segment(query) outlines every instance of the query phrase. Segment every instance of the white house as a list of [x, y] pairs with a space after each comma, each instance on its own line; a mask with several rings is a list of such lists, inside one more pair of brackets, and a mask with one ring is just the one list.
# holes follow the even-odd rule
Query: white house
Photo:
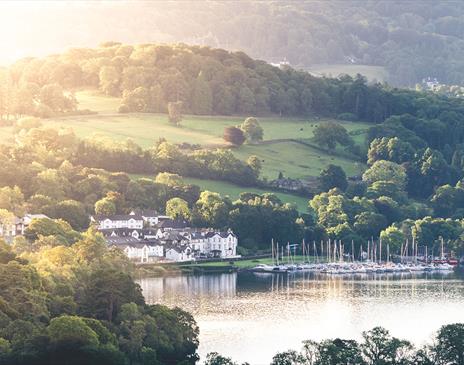
[[116, 247], [122, 250], [126, 255], [130, 259], [134, 261], [143, 263], [147, 262], [151, 262], [159, 260], [164, 257], [164, 246], [154, 241], [141, 241], [137, 239], [130, 237], [125, 238], [119, 237], [107, 237], [107, 241], [109, 245]]
[[91, 221], [97, 224], [99, 230], [120, 228], [139, 229], [143, 229], [144, 224], [144, 220], [142, 216], [137, 215], [133, 214], [123, 215], [101, 216], [91, 217]]
[[154, 210], [147, 210], [137, 209], [132, 211], [131, 210], [130, 215], [134, 215], [141, 216], [146, 223], [151, 227], [158, 225], [161, 221], [168, 220], [172, 219], [168, 216], [159, 214], [159, 213]]
[[190, 246], [179, 246], [177, 247], [172, 247], [166, 250], [165, 258], [168, 260], [177, 262], [188, 261], [194, 260], [194, 257], [192, 249]]
[[226, 232], [208, 232], [206, 235], [207, 240], [206, 251], [214, 257], [227, 258], [232, 258], [237, 256], [236, 252], [238, 241], [237, 236], [230, 230]]

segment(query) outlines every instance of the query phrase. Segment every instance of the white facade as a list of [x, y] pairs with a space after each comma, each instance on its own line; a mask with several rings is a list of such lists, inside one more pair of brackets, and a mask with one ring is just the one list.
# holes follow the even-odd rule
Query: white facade
[[237, 245], [238, 241], [236, 236], [229, 232], [228, 234], [224, 235], [219, 233], [215, 233], [211, 235], [207, 238], [207, 251], [215, 256], [222, 258], [228, 258], [237, 257], [236, 253]]
[[143, 219], [137, 217], [126, 216], [119, 218], [105, 218], [99, 221], [98, 229], [111, 229], [120, 228], [139, 229], [143, 229], [143, 223], [144, 223]]
[[194, 260], [193, 253], [190, 247], [185, 247], [187, 248], [171, 248], [166, 250], [166, 254], [165, 256], [167, 260], [178, 262]]
[[147, 262], [154, 261], [158, 258], [162, 258], [164, 255], [164, 251], [163, 246], [159, 245], [141, 245], [127, 245], [123, 250], [129, 259], [136, 261], [142, 262]]

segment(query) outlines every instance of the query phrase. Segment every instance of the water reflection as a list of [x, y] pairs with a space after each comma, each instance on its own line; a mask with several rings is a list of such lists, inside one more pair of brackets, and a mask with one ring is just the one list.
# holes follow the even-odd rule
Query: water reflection
[[328, 276], [323, 274], [299, 273], [291, 275], [275, 274], [232, 273], [213, 275], [186, 276], [140, 279], [140, 283], [148, 303], [161, 303], [171, 306], [179, 306], [193, 313], [200, 326], [200, 355], [213, 351], [217, 351], [238, 361], [248, 361], [253, 364], [268, 363], [274, 353], [292, 348], [298, 349], [304, 339], [320, 339], [334, 337], [359, 338], [362, 331], [381, 325], [387, 328], [395, 335], [410, 339], [419, 344], [427, 340], [441, 324], [464, 321], [464, 281], [455, 275], [425, 274], [420, 275], [402, 274], [369, 275], [357, 276]]

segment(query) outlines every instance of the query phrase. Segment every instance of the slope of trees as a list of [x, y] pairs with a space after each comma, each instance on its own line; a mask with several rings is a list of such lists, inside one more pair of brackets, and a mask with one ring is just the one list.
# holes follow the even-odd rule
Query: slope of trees
[[198, 358], [196, 351], [198, 344], [198, 328], [192, 316], [178, 308], [172, 309], [158, 305], [146, 305], [140, 287], [131, 279], [132, 265], [121, 251], [109, 248], [102, 235], [90, 230], [83, 234], [73, 231], [73, 236], [77, 236], [74, 242], [66, 241], [52, 231], [26, 242], [24, 238], [18, 238], [11, 247], [0, 240], [0, 285], [1, 289], [0, 364], [26, 364], [31, 365], [54, 364], [132, 364], [136, 365], [151, 364], [195, 364]]
[[[363, 77], [317, 78], [307, 73], [289, 68], [279, 69], [262, 61], [254, 60], [244, 53], [198, 46], [146, 44], [133, 46], [117, 43], [106, 43], [99, 48], [89, 49], [85, 48], [71, 49], [62, 54], [39, 59], [27, 59], [19, 61], [2, 72], [9, 81], [2, 85], [12, 85], [0, 93], [0, 113], [49, 115], [39, 113], [44, 107], [61, 112], [74, 108], [72, 96], [63, 96], [63, 91], [82, 87], [95, 88], [106, 94], [123, 97], [120, 112], [166, 112], [169, 104], [177, 116], [173, 119], [177, 123], [181, 113], [207, 114], [275, 114], [293, 116], [306, 116], [314, 113], [327, 116], [349, 115], [353, 118], [372, 123], [380, 123], [394, 115], [410, 114], [421, 119], [428, 128], [434, 127], [431, 119], [447, 124], [463, 118], [463, 101], [415, 91], [394, 89], [379, 84], [369, 85]], [[30, 91], [23, 94], [23, 102], [19, 103], [24, 110], [9, 105], [23, 87]], [[457, 139], [462, 140], [462, 134], [456, 134]], [[65, 72], [57, 72], [63, 68]]]
[[[454, 0], [425, 3], [421, 0], [407, 1], [377, 0], [373, 1], [321, 1], [315, 0], [258, 2], [250, 0], [235, 2], [214, 1], [200, 2], [191, 0], [183, 2], [181, 7], [174, 2], [158, 1], [156, 5], [142, 2], [138, 4], [121, 4], [116, 7], [108, 3], [95, 8], [89, 4], [70, 8], [63, 4], [55, 4], [42, 9], [36, 17], [30, 16], [30, 29], [40, 29], [42, 37], [33, 45], [28, 44], [28, 49], [37, 47], [31, 54], [40, 54], [55, 44], [54, 53], [70, 44], [93, 44], [111, 39], [139, 43], [154, 39], [164, 42], [182, 42], [244, 51], [254, 57], [272, 62], [278, 62], [286, 58], [293, 66], [306, 67], [316, 64], [348, 64], [352, 63], [385, 66], [390, 74], [390, 81], [397, 85], [412, 86], [426, 76], [438, 77], [441, 82], [458, 85], [463, 83], [463, 17], [464, 10], [462, 2]], [[195, 100], [207, 100], [211, 95], [199, 79]], [[195, 107], [196, 112], [208, 112], [208, 102], [199, 108]], [[79, 32], [71, 31], [85, 22], [86, 27]], [[14, 38], [31, 39], [26, 36]], [[69, 78], [73, 78], [73, 73], [69, 72]], [[57, 39], [58, 32], [63, 35]], [[111, 74], [111, 68], [105, 72]]]

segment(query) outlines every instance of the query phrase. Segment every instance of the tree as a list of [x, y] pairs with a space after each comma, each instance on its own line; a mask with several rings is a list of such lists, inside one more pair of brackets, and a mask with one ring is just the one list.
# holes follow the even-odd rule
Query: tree
[[173, 219], [189, 220], [191, 216], [190, 209], [189, 211], [188, 203], [184, 200], [180, 198], [173, 198], [169, 200], [168, 200], [166, 204], [166, 214], [172, 218]]
[[97, 334], [88, 326], [82, 318], [75, 316], [69, 316], [65, 315], [60, 317], [52, 319], [47, 329], [51, 344], [55, 346], [68, 347], [97, 346], [99, 343]]
[[356, 341], [352, 340], [337, 339], [331, 340], [326, 340], [321, 342], [318, 346], [319, 358], [316, 365], [331, 365], [335, 364], [340, 365], [361, 365], [365, 364], [359, 345]]
[[103, 66], [99, 72], [100, 88], [104, 93], [108, 95], [117, 96], [119, 93], [120, 74], [117, 69], [113, 66]]
[[414, 154], [414, 150], [412, 146], [409, 142], [405, 142], [397, 137], [390, 138], [386, 137], [381, 138], [377, 138], [372, 141], [369, 148], [368, 155], [368, 164], [371, 165], [376, 161], [381, 160], [388, 160], [400, 164], [412, 160]]
[[304, 359], [301, 354], [300, 355], [297, 351], [291, 350], [283, 352], [277, 354], [272, 358], [271, 365], [304, 365]]
[[116, 214], [116, 207], [113, 201], [105, 197], [97, 201], [94, 206], [95, 213], [96, 215], [105, 216], [110, 216]]
[[253, 170], [254, 174], [256, 177], [257, 178], [259, 177], [262, 167], [262, 163], [260, 159], [256, 156], [255, 155], [251, 155], [247, 160], [247, 165]]
[[321, 171], [319, 179], [320, 179], [321, 188], [324, 192], [336, 187], [344, 191], [347, 188], [348, 184], [344, 170], [339, 166], [334, 165], [330, 164], [328, 167]]
[[61, 243], [66, 245], [70, 245], [77, 241], [80, 237], [79, 233], [73, 230], [70, 224], [60, 219], [54, 220], [47, 218], [40, 218], [36, 219], [33, 219], [25, 231], [25, 237], [30, 241], [35, 241], [41, 236], [45, 237], [49, 236], [53, 236], [57, 238]]
[[365, 238], [373, 237], [377, 237], [382, 229], [384, 229], [388, 224], [387, 219], [382, 215], [377, 213], [369, 212], [363, 212], [355, 217], [354, 229], [361, 235]]
[[349, 146], [354, 144], [353, 139], [349, 135], [346, 129], [341, 125], [336, 123], [330, 122], [321, 122], [314, 130], [314, 142], [321, 147], [326, 147], [331, 150], [335, 149], [337, 143], [343, 146]]
[[249, 142], [257, 142], [262, 141], [263, 137], [263, 129], [260, 125], [257, 119], [253, 117], [249, 117], [245, 119], [245, 120], [239, 127], [243, 132], [246, 138]]
[[93, 272], [85, 284], [84, 294], [79, 303], [85, 315], [111, 322], [117, 317], [123, 305], [127, 303], [133, 302], [137, 304], [143, 304], [144, 300], [140, 286], [133, 282], [129, 274], [121, 272], [111, 268], [103, 268]]
[[401, 246], [405, 241], [405, 237], [404, 233], [400, 229], [395, 226], [390, 226], [382, 231], [380, 234], [380, 238], [385, 247], [390, 247], [390, 253], [399, 252]]
[[405, 168], [393, 162], [383, 160], [379, 160], [374, 163], [371, 167], [364, 172], [362, 179], [369, 184], [372, 184], [376, 182], [381, 181], [391, 182], [401, 189], [405, 187], [407, 178]]
[[200, 197], [196, 203], [195, 207], [194, 218], [201, 224], [200, 222], [208, 226], [215, 227], [223, 227], [226, 225], [228, 212], [229, 212], [229, 205], [230, 201], [224, 199], [217, 193], [208, 191], [204, 191], [200, 193]]
[[89, 218], [87, 213], [83, 204], [78, 202], [74, 200], [65, 200], [60, 202], [53, 206], [49, 206], [45, 211], [51, 218], [62, 219], [70, 224], [73, 229], [77, 231], [81, 231], [89, 227]]
[[207, 354], [206, 359], [204, 363], [204, 365], [238, 365], [230, 358], [224, 357], [219, 354], [215, 352], [212, 352]]
[[183, 117], [182, 114], [183, 107], [183, 103], [182, 101], [179, 101], [175, 102], [169, 102], [168, 105], [168, 116], [169, 122], [178, 126], [181, 122]]
[[361, 346], [362, 351], [368, 365], [376, 365], [380, 364], [389, 365], [393, 365], [406, 363], [410, 354], [412, 347], [408, 341], [398, 339], [390, 335], [388, 331], [381, 327], [376, 327], [362, 334], [364, 341]]
[[224, 140], [235, 145], [235, 146], [239, 146], [243, 144], [245, 140], [246, 139], [242, 130], [236, 127], [231, 126], [229, 127], [225, 127], [223, 136]]
[[436, 344], [432, 348], [432, 349], [440, 364], [460, 365], [464, 365], [464, 324], [457, 323], [446, 325], [441, 327], [436, 337]]

